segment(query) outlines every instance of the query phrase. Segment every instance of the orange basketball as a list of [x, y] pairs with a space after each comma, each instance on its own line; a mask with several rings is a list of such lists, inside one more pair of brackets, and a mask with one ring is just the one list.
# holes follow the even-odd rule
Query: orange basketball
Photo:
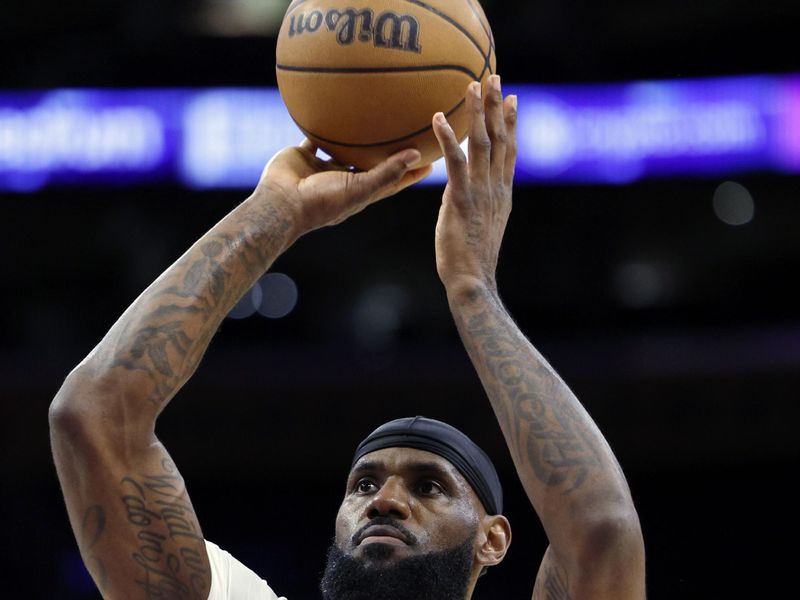
[[495, 40], [478, 0], [296, 0], [288, 7], [278, 38], [276, 56], [277, 81], [284, 102], [291, 116], [308, 138], [341, 163], [367, 170], [400, 149], [415, 148], [421, 152], [424, 165], [442, 156], [430, 124], [435, 112], [444, 112], [461, 141], [467, 136], [468, 124], [463, 97], [471, 81], [483, 81], [496, 70]]

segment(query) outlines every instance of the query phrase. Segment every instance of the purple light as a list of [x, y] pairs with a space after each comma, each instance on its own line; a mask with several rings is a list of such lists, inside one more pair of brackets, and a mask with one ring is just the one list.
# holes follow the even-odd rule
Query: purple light
[[624, 183], [642, 178], [675, 175], [713, 176], [734, 172], [771, 168], [766, 155], [770, 146], [771, 114], [767, 109], [775, 83], [767, 78], [747, 78], [669, 82], [644, 82], [621, 85], [528, 87], [520, 89], [520, 167], [523, 177], [541, 181], [563, 181]]
[[778, 124], [775, 148], [777, 165], [789, 172], [800, 172], [800, 76], [791, 78], [787, 78], [777, 91], [776, 110]]
[[[519, 141], [518, 182], [624, 184], [645, 178], [684, 177], [720, 177], [755, 171], [800, 173], [800, 74], [781, 77], [756, 76], [695, 80], [660, 81], [602, 85], [506, 86], [506, 92], [519, 95]], [[303, 137], [289, 117], [276, 89], [148, 90], [67, 90], [0, 94], [0, 190], [31, 192], [50, 186], [128, 186], [134, 184], [178, 184], [197, 189], [254, 187], [267, 160], [282, 147], [296, 144]], [[441, 160], [426, 183], [439, 185], [447, 179]]]
[[47, 92], [0, 95], [0, 187], [16, 191], [32, 191], [49, 185], [128, 185], [133, 183], [170, 181], [173, 169], [170, 164], [176, 152], [177, 137], [181, 134], [174, 127], [181, 94], [169, 91], [147, 92], [126, 92], [79, 90], [56, 90]]

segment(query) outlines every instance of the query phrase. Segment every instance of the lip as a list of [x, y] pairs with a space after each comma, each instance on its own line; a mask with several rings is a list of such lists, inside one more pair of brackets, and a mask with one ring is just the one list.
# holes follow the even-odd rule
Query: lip
[[382, 543], [394, 545], [408, 545], [408, 539], [402, 532], [392, 526], [384, 525], [374, 525], [366, 529], [358, 538], [358, 545], [373, 543]]

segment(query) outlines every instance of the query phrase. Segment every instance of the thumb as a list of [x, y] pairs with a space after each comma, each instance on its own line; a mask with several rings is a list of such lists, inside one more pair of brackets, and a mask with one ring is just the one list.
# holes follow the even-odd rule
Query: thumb
[[386, 197], [399, 191], [416, 181], [416, 177], [404, 177], [421, 158], [420, 152], [414, 149], [408, 149], [397, 153], [387, 159], [367, 172], [355, 174], [354, 189], [357, 200], [370, 202]]

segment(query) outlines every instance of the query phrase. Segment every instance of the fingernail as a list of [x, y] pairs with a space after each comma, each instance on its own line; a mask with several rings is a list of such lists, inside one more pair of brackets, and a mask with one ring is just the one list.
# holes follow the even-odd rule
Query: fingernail
[[481, 87], [482, 87], [480, 82], [473, 82], [471, 85], [473, 89], [473, 91], [479, 100], [482, 96], [482, 91]]
[[410, 167], [415, 164], [421, 159], [421, 155], [419, 151], [413, 149], [405, 151], [401, 157], [401, 159], [406, 166], [406, 167]]
[[498, 75], [494, 75], [493, 74], [491, 83], [494, 89], [500, 92], [502, 91], [501, 81], [501, 77]]
[[516, 95], [512, 95], [511, 98], [511, 104], [515, 111], [517, 110], [518, 106], [518, 98]]

